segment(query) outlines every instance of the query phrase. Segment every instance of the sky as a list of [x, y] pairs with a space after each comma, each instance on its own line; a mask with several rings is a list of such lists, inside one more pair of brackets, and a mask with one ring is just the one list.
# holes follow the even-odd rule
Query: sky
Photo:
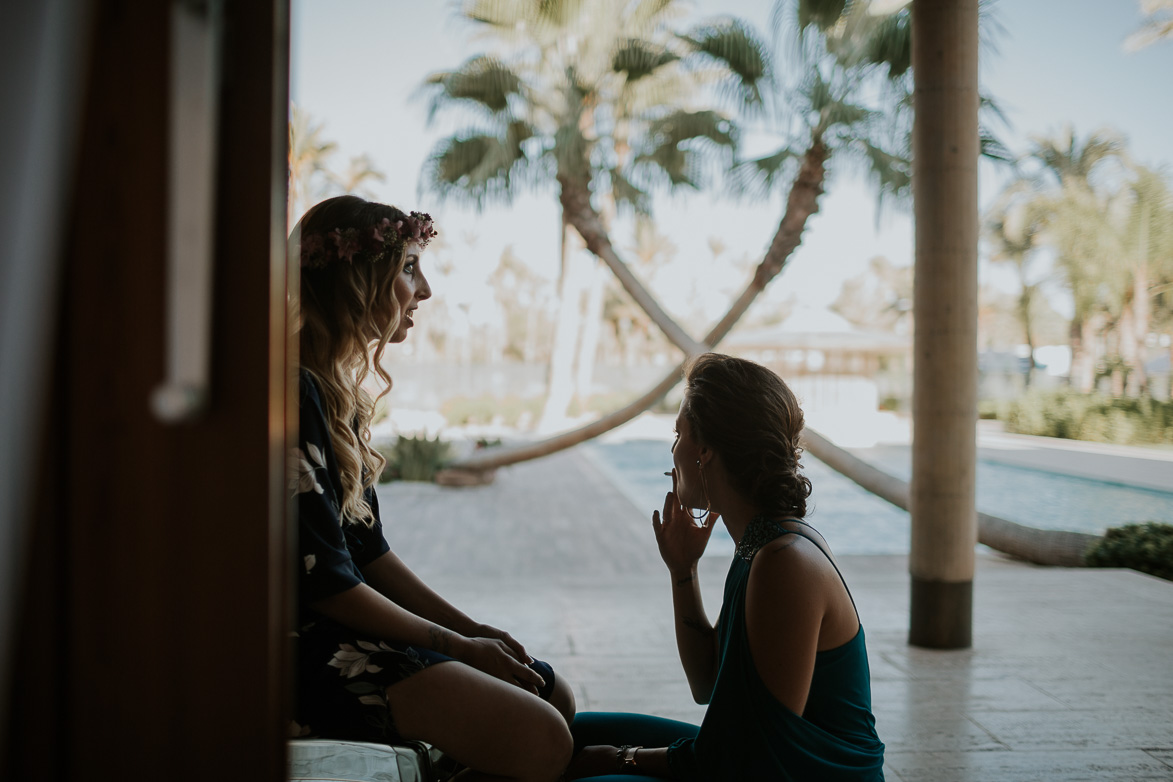
[[[459, 122], [428, 124], [427, 105], [418, 90], [429, 73], [451, 68], [486, 48], [456, 13], [458, 3], [409, 0], [293, 0], [291, 97], [340, 146], [334, 162], [341, 169], [349, 157], [367, 153], [387, 179], [369, 186], [375, 199], [432, 213], [449, 243], [458, 272], [447, 279], [453, 296], [474, 306], [485, 299], [485, 284], [506, 246], [539, 274], [553, 281], [558, 269], [558, 215], [554, 193], [521, 196], [510, 207], [491, 207], [480, 213], [419, 195], [421, 167], [436, 142], [460, 128]], [[1113, 128], [1126, 136], [1134, 160], [1173, 173], [1173, 152], [1168, 135], [1173, 125], [1173, 40], [1135, 53], [1124, 52], [1122, 42], [1142, 21], [1136, 0], [1000, 0], [988, 4], [997, 28], [982, 52], [982, 90], [998, 99], [1011, 124], [998, 132], [1014, 153], [1023, 152], [1032, 136], [1053, 134], [1070, 123], [1081, 137], [1098, 128]], [[712, 319], [723, 313], [772, 238], [783, 209], [782, 195], [752, 204], [695, 194], [658, 197], [655, 203], [657, 226], [678, 247], [676, 288], [664, 279], [649, 281], [677, 318]], [[900, 266], [912, 263], [912, 227], [907, 210], [886, 208], [877, 220], [875, 197], [862, 180], [842, 172], [831, 180], [796, 254], [753, 309], [758, 315], [788, 299], [819, 308], [834, 301], [844, 280], [864, 272], [871, 257], [884, 256]], [[695, 19], [732, 13], [768, 31], [772, 3], [765, 0], [696, 0]], [[989, 204], [1009, 175], [983, 163], [979, 184], [981, 204]], [[1001, 290], [1015, 290], [1009, 272], [981, 260], [981, 281]], [[709, 238], [717, 238], [729, 249], [714, 264]], [[1053, 288], [1053, 303], [1061, 312], [1070, 310], [1059, 288]], [[621, 251], [631, 240], [621, 223], [614, 237]], [[698, 336], [706, 324], [686, 322], [684, 326]], [[688, 300], [698, 290], [708, 292], [699, 302]]]

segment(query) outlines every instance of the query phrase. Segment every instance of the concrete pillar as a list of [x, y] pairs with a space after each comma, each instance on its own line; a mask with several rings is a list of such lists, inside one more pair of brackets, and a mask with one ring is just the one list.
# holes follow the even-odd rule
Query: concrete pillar
[[979, 153], [978, 112], [978, 0], [913, 0], [912, 53], [915, 84], [915, 118], [913, 131], [915, 236], [914, 437], [911, 494], [912, 529], [910, 558], [911, 592], [910, 644], [933, 648], [966, 648], [972, 644], [972, 593], [977, 526], [975, 504], [977, 357], [977, 253], [978, 233], [977, 166]]

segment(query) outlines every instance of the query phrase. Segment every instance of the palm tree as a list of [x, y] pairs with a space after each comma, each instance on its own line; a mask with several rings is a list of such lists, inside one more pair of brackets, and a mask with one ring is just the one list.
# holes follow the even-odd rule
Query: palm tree
[[333, 192], [355, 193], [369, 197], [370, 193], [363, 185], [369, 180], [384, 181], [384, 175], [375, 168], [368, 155], [364, 154], [351, 158], [345, 171], [338, 173], [331, 169], [328, 162], [337, 150], [337, 143], [324, 138], [324, 123], [315, 123], [309, 113], [292, 104], [289, 128], [287, 221], [290, 229], [310, 206]]
[[1094, 386], [1097, 356], [1096, 336], [1108, 320], [1103, 294], [1118, 276], [1108, 273], [1104, 260], [1121, 258], [1119, 235], [1112, 227], [1107, 190], [1098, 181], [1100, 173], [1123, 160], [1123, 143], [1114, 133], [1104, 130], [1098, 131], [1081, 140], [1071, 127], [1054, 136], [1034, 138], [1025, 160], [1038, 166], [1035, 182], [1042, 194], [1035, 202], [1045, 215], [1046, 232], [1050, 243], [1057, 251], [1057, 264], [1072, 293], [1074, 309], [1070, 332], [1072, 355], [1070, 383], [1081, 391], [1090, 392]]
[[288, 204], [288, 224], [290, 228], [321, 193], [320, 178], [327, 172], [326, 160], [336, 151], [337, 143], [323, 139], [324, 125], [313, 121], [309, 114], [295, 105], [291, 105], [291, 115], [289, 123], [289, 144], [288, 159], [289, 181]]
[[[490, 55], [477, 55], [452, 71], [433, 74], [425, 87], [433, 93], [433, 113], [453, 105], [471, 107], [480, 124], [439, 143], [427, 166], [424, 179], [438, 195], [465, 199], [477, 205], [496, 200], [508, 201], [518, 188], [553, 185], [559, 188], [566, 229], [573, 226], [594, 254], [609, 265], [633, 297], [677, 343], [693, 353], [702, 347], [674, 322], [620, 260], [611, 245], [606, 226], [619, 209], [648, 210], [650, 203], [646, 187], [661, 180], [682, 187], [700, 187], [706, 173], [703, 153], [724, 149], [728, 159], [736, 138], [729, 119], [704, 101], [706, 84], [722, 86], [751, 102], [760, 96], [756, 81], [763, 79], [761, 45], [738, 23], [709, 26], [682, 37], [673, 26], [680, 2], [601, 0], [588, 7], [569, 1], [472, 2], [464, 13], [496, 38], [520, 46], [509, 61]], [[591, 189], [602, 194], [600, 212], [590, 203]], [[563, 292], [573, 305], [576, 291]]]
[[1127, 313], [1132, 316], [1131, 342], [1122, 352], [1126, 360], [1132, 359], [1127, 392], [1134, 397], [1147, 388], [1146, 361], [1147, 339], [1155, 320], [1163, 320], [1169, 313], [1154, 314], [1154, 303], [1162, 304], [1168, 301], [1160, 296], [1160, 292], [1173, 278], [1173, 194], [1165, 177], [1160, 173], [1142, 166], [1134, 166], [1135, 179], [1129, 185], [1130, 204], [1123, 230], [1124, 257], [1132, 283], [1126, 295], [1128, 299]]
[[1034, 330], [1034, 312], [1042, 280], [1033, 278], [1032, 267], [1045, 223], [1045, 213], [1024, 181], [1020, 180], [1009, 185], [995, 204], [986, 223], [986, 236], [991, 246], [991, 262], [1006, 263], [1014, 267], [1020, 288], [1015, 313], [1021, 327], [1031, 362], [1025, 380], [1028, 386], [1033, 376], [1035, 343]]
[[[608, 265], [630, 295], [686, 357], [710, 348], [723, 338], [799, 247], [808, 219], [817, 212], [831, 157], [866, 167], [880, 197], [908, 195], [911, 178], [907, 137], [911, 125], [910, 14], [904, 6], [891, 13], [870, 14], [868, 4], [801, 1], [796, 5], [798, 52], [805, 65], [793, 71], [805, 75], [800, 84], [784, 85], [770, 79], [771, 59], [749, 27], [735, 20], [706, 25], [681, 38], [691, 56], [714, 59], [733, 75], [723, 87], [750, 115], [764, 116], [768, 110], [795, 119], [776, 153], [736, 165], [730, 182], [735, 193], [752, 198], [786, 186], [785, 209], [769, 248], [742, 293], [702, 340], [695, 340], [668, 316], [623, 262], [610, 239], [604, 216], [592, 201], [592, 191], [610, 193], [614, 203], [646, 208], [651, 186], [695, 186], [703, 172], [691, 149], [698, 139], [722, 148], [732, 146], [737, 128], [716, 111], [675, 111], [663, 116], [630, 113], [624, 123], [596, 126], [587, 110], [602, 107], [578, 78], [564, 100], [574, 121], [560, 127], [553, 148], [542, 146], [542, 160], [552, 153], [555, 163], [544, 170], [554, 170], [564, 215], [592, 252]], [[509, 133], [472, 142], [472, 136], [455, 138], [433, 156], [432, 171], [466, 174], [446, 180], [468, 197], [505, 191], [527, 162], [520, 141], [511, 147]], [[681, 363], [634, 403], [584, 427], [537, 443], [480, 454], [461, 463], [463, 468], [480, 470], [542, 456], [583, 441], [624, 423], [656, 402], [679, 381]], [[626, 82], [638, 83], [676, 62], [674, 49], [624, 42], [622, 50], [641, 57], [613, 57]], [[525, 95], [525, 81], [515, 74], [492, 81], [509, 87], [497, 103], [505, 109], [512, 95]], [[473, 143], [485, 154], [461, 166], [451, 165], [457, 145]], [[622, 158], [598, 154], [600, 148], [634, 152], [627, 167], [596, 164]], [[992, 157], [1007, 158], [1005, 151], [986, 133], [982, 149]], [[624, 127], [625, 143], [616, 145], [608, 127]], [[461, 86], [466, 82], [443, 74], [434, 81]], [[500, 24], [518, 26], [519, 16], [500, 15]], [[878, 106], [898, 106], [891, 113], [865, 105], [869, 97]], [[515, 119], [497, 124], [506, 129], [517, 128]], [[533, 134], [514, 131], [513, 138], [533, 139]], [[672, 4], [644, 2], [634, 6], [668, 6]]]

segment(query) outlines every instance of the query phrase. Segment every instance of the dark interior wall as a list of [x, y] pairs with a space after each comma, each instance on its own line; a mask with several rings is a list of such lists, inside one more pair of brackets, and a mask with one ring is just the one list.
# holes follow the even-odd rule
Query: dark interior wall
[[8, 779], [283, 779], [287, 699], [287, 571], [283, 464], [286, 340], [284, 325], [285, 261], [283, 247], [288, 39], [288, 2], [225, 4], [215, 255], [211, 402], [197, 422], [168, 426], [153, 418], [147, 400], [164, 377], [168, 131], [169, 3], [98, 0], [93, 5], [89, 62], [62, 284], [49, 416], [33, 523], [33, 550], [18, 645]]

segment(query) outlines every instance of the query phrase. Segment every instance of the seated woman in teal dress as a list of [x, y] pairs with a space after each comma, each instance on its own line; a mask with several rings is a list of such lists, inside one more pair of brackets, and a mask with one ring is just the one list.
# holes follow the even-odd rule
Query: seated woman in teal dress
[[[824, 539], [803, 520], [812, 485], [801, 472], [799, 439], [804, 417], [793, 393], [775, 373], [753, 362], [711, 353], [696, 358], [685, 371], [686, 390], [676, 422], [671, 491], [666, 495], [663, 512], [653, 512], [652, 523], [660, 553], [670, 573], [678, 650], [694, 699], [709, 706], [700, 726], [635, 714], [581, 713], [572, 725], [576, 754], [565, 778], [596, 780], [671, 779], [709, 782], [883, 780], [883, 749], [871, 710], [870, 679], [863, 631], [852, 598]], [[738, 546], [728, 573], [717, 627], [710, 623], [703, 608], [696, 567], [719, 517]], [[687, 509], [703, 509], [699, 519]]]

